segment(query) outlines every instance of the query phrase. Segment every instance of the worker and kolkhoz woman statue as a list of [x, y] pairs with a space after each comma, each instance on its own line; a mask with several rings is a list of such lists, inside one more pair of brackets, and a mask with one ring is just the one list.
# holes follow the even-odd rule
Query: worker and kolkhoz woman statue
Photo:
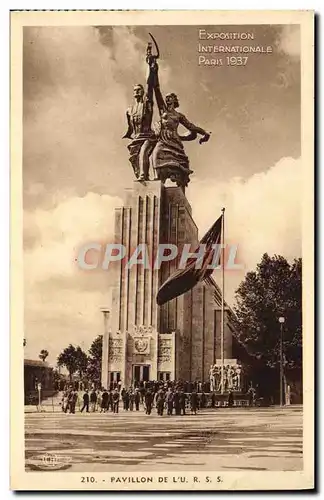
[[[177, 95], [173, 93], [166, 94], [164, 99], [160, 90], [157, 59], [159, 58], [159, 51], [155, 40], [150, 33], [158, 54], [152, 55], [152, 42], [147, 45], [146, 61], [148, 65], [148, 76], [145, 89], [140, 83], [134, 86], [134, 103], [127, 111], [128, 130], [123, 138], [132, 139], [128, 146], [130, 159], [136, 179], [140, 181], [150, 180], [150, 163], [152, 163], [155, 178], [164, 182], [169, 179], [183, 188], [189, 184], [189, 177], [192, 172], [189, 168], [189, 160], [184, 151], [183, 142], [195, 140], [199, 134], [203, 137], [199, 139], [200, 144], [208, 141], [210, 134], [192, 123], [183, 114], [178, 111], [179, 101]], [[159, 111], [160, 120], [153, 132], [152, 126], [153, 112], [153, 94]], [[178, 128], [180, 124], [190, 132], [184, 135], [179, 135]]]

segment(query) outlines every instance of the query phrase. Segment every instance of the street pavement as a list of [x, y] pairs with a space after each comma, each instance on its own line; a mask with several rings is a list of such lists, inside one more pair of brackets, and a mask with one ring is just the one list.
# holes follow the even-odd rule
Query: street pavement
[[174, 416], [157, 416], [155, 408], [149, 417], [141, 410], [137, 412], [128, 412], [121, 410], [119, 414], [107, 413], [87, 413], [65, 414], [59, 411], [51, 413], [48, 408], [46, 412], [25, 413], [25, 437], [26, 470], [33, 470], [33, 457], [51, 454], [67, 457], [68, 465], [64, 470], [73, 472], [156, 471], [233, 471], [237, 470], [248, 471], [302, 470], [302, 408], [292, 406], [285, 408], [227, 408], [202, 410], [196, 415]]

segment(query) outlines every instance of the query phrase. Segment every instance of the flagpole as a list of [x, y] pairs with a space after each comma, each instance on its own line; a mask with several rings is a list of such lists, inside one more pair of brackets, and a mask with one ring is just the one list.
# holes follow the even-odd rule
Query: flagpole
[[221, 251], [222, 259], [221, 257], [222, 264], [221, 268], [222, 272], [221, 287], [221, 394], [225, 393], [224, 392], [224, 291], [225, 287], [224, 272], [225, 257], [224, 238], [224, 218], [225, 208], [222, 208], [221, 212], [222, 212], [221, 240]]

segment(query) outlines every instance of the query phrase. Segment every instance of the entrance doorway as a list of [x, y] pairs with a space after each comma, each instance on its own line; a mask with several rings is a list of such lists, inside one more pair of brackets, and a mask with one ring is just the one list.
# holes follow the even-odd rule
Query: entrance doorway
[[146, 381], [146, 382], [150, 380], [149, 375], [150, 377], [150, 365], [133, 365], [133, 381], [136, 382], [142, 382]]
[[158, 380], [161, 381], [165, 382], [170, 381], [171, 377], [171, 373], [169, 372], [158, 372]]
[[121, 379], [121, 373], [119, 372], [110, 372], [110, 383], [114, 383], [114, 382], [118, 383]]

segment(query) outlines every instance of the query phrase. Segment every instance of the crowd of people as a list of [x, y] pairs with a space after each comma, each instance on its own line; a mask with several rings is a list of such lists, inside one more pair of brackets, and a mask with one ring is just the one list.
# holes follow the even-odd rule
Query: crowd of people
[[[71, 386], [64, 389], [62, 400], [62, 410], [66, 413], [75, 413], [77, 408], [82, 412], [98, 412], [105, 413], [110, 411], [118, 414], [121, 403], [124, 411], [139, 411], [141, 406], [144, 408], [146, 414], [150, 415], [153, 408], [156, 408], [157, 414], [162, 416], [165, 411], [167, 415], [185, 415], [187, 410], [192, 414], [196, 414], [197, 410], [205, 408], [210, 398], [212, 408], [216, 406], [216, 394], [214, 393], [207, 395], [199, 383], [193, 384], [189, 388], [186, 383], [172, 382], [153, 382], [155, 381], [136, 384], [129, 388], [121, 388], [121, 384], [115, 384], [108, 389], [102, 388], [99, 390], [94, 388], [81, 391], [77, 390]], [[233, 394], [230, 392], [228, 396], [228, 406], [233, 406]]]

